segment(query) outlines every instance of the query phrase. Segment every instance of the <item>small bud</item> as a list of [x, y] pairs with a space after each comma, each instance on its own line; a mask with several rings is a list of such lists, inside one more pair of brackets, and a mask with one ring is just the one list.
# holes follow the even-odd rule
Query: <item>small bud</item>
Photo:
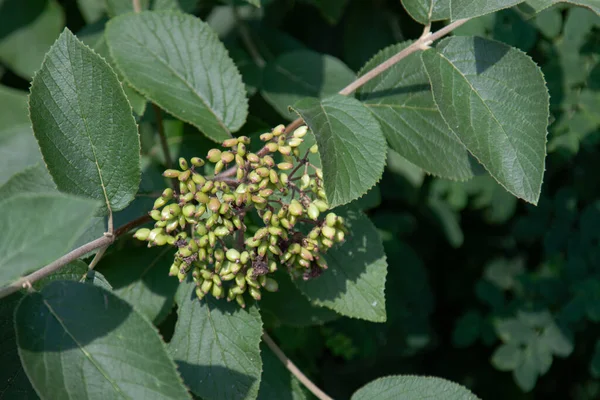
[[296, 138], [301, 138], [305, 136], [308, 130], [308, 127], [305, 125], [298, 128], [294, 131], [293, 136]]
[[235, 157], [234, 154], [228, 151], [226, 151], [221, 154], [221, 161], [223, 161], [223, 163], [229, 163], [233, 161]]
[[272, 132], [274, 136], [279, 136], [284, 133], [285, 129], [285, 125], [281, 124], [274, 128]]
[[318, 219], [320, 212], [316, 205], [313, 203], [311, 203], [307, 209], [307, 213], [310, 219], [315, 220], [315, 221]]
[[318, 151], [318, 145], [316, 144], [312, 146], [311, 146], [309, 150], [311, 152], [309, 153], [316, 154]]
[[286, 162], [282, 162], [282, 163], [277, 164], [278, 169], [283, 170], [289, 170], [293, 168], [293, 164], [291, 163]]
[[290, 147], [294, 148], [299, 146], [302, 144], [303, 140], [299, 138], [294, 138], [290, 140], [289, 141], [288, 143]]
[[185, 158], [181, 157], [179, 159], [179, 165], [182, 171], [188, 170], [189, 168], [189, 166]]
[[238, 262], [240, 258], [240, 254], [238, 250], [233, 248], [231, 248], [227, 250], [226, 255], [227, 259], [233, 262]]
[[172, 169], [168, 169], [163, 172], [163, 176], [164, 176], [168, 178], [178, 178], [180, 173], [180, 171]]
[[228, 139], [223, 142], [223, 147], [228, 147], [228, 148], [236, 146], [238, 143], [238, 139], [236, 138], [231, 138], [233, 139]]
[[264, 288], [269, 292], [277, 292], [278, 290], [278, 283], [274, 279], [270, 278], [267, 277], [265, 281]]
[[207, 158], [210, 162], [214, 163], [218, 162], [221, 158], [221, 151], [218, 149], [212, 149], [208, 151]]
[[221, 205], [221, 204], [218, 198], [216, 197], [212, 197], [208, 203], [207, 208], [216, 213], [219, 209]]
[[276, 143], [270, 142], [265, 145], [265, 146], [268, 151], [272, 153], [277, 151], [279, 147], [278, 146]]
[[147, 240], [148, 237], [150, 233], [150, 229], [144, 228], [140, 228], [142, 229], [139, 229], [135, 232], [134, 237], [139, 240], [143, 241]]

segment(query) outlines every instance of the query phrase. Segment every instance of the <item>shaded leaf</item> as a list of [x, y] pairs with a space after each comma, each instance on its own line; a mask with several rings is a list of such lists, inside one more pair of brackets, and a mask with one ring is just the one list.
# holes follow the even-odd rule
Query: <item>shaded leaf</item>
[[[193, 125], [214, 141], [221, 141], [228, 138], [244, 124], [247, 116], [247, 98], [241, 76], [222, 43], [208, 25], [197, 18], [187, 14], [163, 11], [165, 12], [143, 12], [135, 14], [126, 14], [113, 19], [107, 24], [106, 38], [115, 63], [125, 78], [134, 88], [161, 107], [178, 118]], [[195, 46], [187, 46], [193, 42]]]
[[157, 325], [167, 316], [174, 304], [174, 297], [179, 283], [176, 278], [168, 276], [169, 268], [173, 261], [174, 250], [167, 248], [149, 248], [138, 246], [133, 248], [129, 247], [115, 252], [103, 258], [97, 267], [113, 286], [114, 293], [131, 304], [142, 314], [156, 325]]
[[264, 292], [260, 302], [260, 307], [261, 315], [275, 319], [279, 323], [287, 325], [298, 326], [320, 325], [336, 319], [340, 316], [330, 309], [313, 305], [309, 301], [292, 282], [287, 272], [276, 272], [274, 277], [277, 281], [279, 285], [279, 290], [273, 293], [269, 292]]
[[328, 307], [343, 315], [375, 322], [386, 322], [385, 299], [384, 292], [387, 269], [387, 263], [380, 237], [376, 229], [369, 219], [361, 212], [349, 207], [335, 210], [338, 215], [343, 216], [350, 232], [349, 236], [342, 245], [337, 245], [323, 255], [327, 262], [328, 268], [319, 277], [306, 281], [296, 280], [296, 284], [303, 293], [316, 305]]
[[493, 1], [485, 0], [450, 0], [451, 19], [454, 20], [465, 18], [472, 18], [491, 13], [503, 9], [508, 8], [523, 2], [523, 0], [497, 0]]
[[528, 56], [518, 50], [499, 43], [479, 38], [456, 37], [444, 40], [439, 43], [436, 50], [432, 49], [423, 52], [422, 58], [432, 86], [435, 101], [444, 119], [471, 153], [481, 162], [495, 179], [514, 195], [535, 204], [539, 197], [544, 170], [546, 152], [545, 148], [549, 101], [544, 79], [539, 69]]
[[276, 356], [265, 344], [261, 344], [261, 353], [263, 368], [259, 392], [257, 400], [269, 400], [273, 399], [282, 400], [302, 400], [310, 398], [306, 394], [304, 388], [298, 380], [290, 373]]
[[538, 369], [537, 362], [532, 351], [531, 347], [526, 347], [524, 353], [523, 357], [523, 361], [513, 372], [513, 377], [518, 386], [525, 392], [531, 391], [535, 386], [538, 376]]
[[27, 109], [27, 93], [25, 92], [0, 85], [0, 106], [3, 110], [0, 114], [0, 172], [0, 185], [4, 184], [12, 175], [22, 170], [26, 167], [34, 165], [42, 160], [38, 145], [32, 131]]
[[411, 17], [422, 24], [427, 24], [432, 21], [450, 19], [450, 0], [402, 0], [402, 4]]
[[195, 296], [195, 284], [189, 282], [181, 284], [177, 293], [178, 317], [173, 338], [169, 344], [171, 355], [176, 360], [180, 372], [185, 382], [192, 391], [200, 397], [214, 399], [255, 399], [258, 393], [262, 366], [259, 346], [262, 330], [262, 325], [257, 306], [252, 305], [247, 309], [242, 309], [236, 304], [230, 303], [207, 296], [201, 301]]
[[497, 369], [503, 371], [510, 371], [515, 369], [522, 363], [524, 355], [523, 354], [523, 350], [518, 346], [512, 343], [507, 343], [509, 344], [504, 344], [498, 347], [493, 354], [491, 360], [492, 365]]
[[0, 202], [0, 209], [5, 210], [0, 216], [0, 225], [7, 234], [0, 236], [0, 286], [10, 282], [24, 274], [41, 267], [63, 255], [70, 247], [91, 219], [98, 206], [97, 202], [90, 200], [56, 193], [34, 194], [28, 193], [13, 196]]
[[112, 286], [101, 273], [95, 270], [89, 270], [87, 264], [80, 260], [75, 260], [61, 268], [52, 274], [37, 281], [32, 285], [36, 290], [40, 290], [45, 286], [53, 282], [62, 280], [75, 281], [92, 284], [103, 288], [107, 290], [112, 290]]
[[29, 294], [21, 300], [15, 314], [15, 321], [18, 347], [23, 366], [36, 389], [44, 398], [77, 399], [136, 398], [159, 399], [186, 399], [190, 398], [164, 345], [154, 327], [128, 304], [110, 292], [91, 285], [67, 281], [56, 281], [43, 288], [41, 292]]
[[316, 99], [306, 98], [296, 103], [293, 108], [304, 120], [315, 136], [318, 144], [321, 159], [324, 178], [324, 187], [330, 207], [334, 207], [348, 203], [362, 196], [381, 179], [385, 163], [387, 148], [383, 134], [377, 121], [369, 111], [357, 100], [340, 95], [335, 95], [320, 101]]
[[0, 370], [0, 399], [4, 399], [9, 400], [14, 399], [27, 400], [39, 398], [36, 393], [23, 369], [18, 353], [13, 318], [15, 308], [23, 296], [19, 291], [5, 298], [0, 301], [0, 362], [2, 366]]
[[336, 93], [355, 79], [355, 73], [337, 58], [325, 54], [321, 54], [308, 50], [298, 50], [284, 53], [268, 64], [264, 70], [261, 93], [267, 101], [279, 112], [281, 116], [290, 120], [296, 119], [294, 115], [288, 108], [306, 97], [323, 98]]
[[404, 376], [397, 375], [377, 379], [369, 383], [361, 388], [352, 395], [351, 400], [397, 400], [395, 399], [410, 400], [440, 399], [449, 400], [474, 400], [479, 399], [467, 389], [453, 382], [444, 379], [433, 377], [426, 377], [406, 375]]
[[12, 176], [9, 180], [0, 187], [0, 199], [5, 199], [9, 197], [20, 193], [35, 192], [40, 193], [57, 192], [56, 187], [44, 165], [40, 163], [28, 167]]
[[327, 21], [329, 23], [333, 25], [337, 24], [341, 18], [348, 2], [348, 0], [310, 0], [319, 10], [321, 14]]
[[[448, 126], [440, 114], [433, 99], [428, 78], [419, 56], [416, 52], [410, 55], [365, 84], [357, 91], [357, 98], [365, 104], [377, 119], [391, 148], [410, 161], [433, 175], [458, 180], [466, 180], [473, 176], [468, 153], [464, 146]], [[360, 77], [411, 44], [411, 42], [404, 42], [386, 48], [373, 57], [359, 72]]]
[[6, 65], [15, 73], [28, 81], [40, 67], [47, 51], [59, 35], [65, 23], [65, 17], [61, 7], [56, 0], [31, 0], [27, 1], [17, 0], [3, 0], [0, 4], [0, 61]]
[[139, 137], [130, 106], [115, 74], [105, 61], [77, 39], [69, 30], [65, 30], [48, 53], [41, 70], [36, 75], [33, 81], [29, 101], [31, 121], [48, 169], [60, 191], [81, 195], [103, 201], [105, 211], [108, 207], [114, 211], [122, 209], [133, 200], [140, 181]]

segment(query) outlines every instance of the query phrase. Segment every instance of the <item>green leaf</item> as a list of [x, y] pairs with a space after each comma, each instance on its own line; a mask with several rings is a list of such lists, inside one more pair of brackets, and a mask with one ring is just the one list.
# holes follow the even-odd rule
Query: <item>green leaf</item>
[[[213, 141], [221, 141], [228, 138], [243, 125], [246, 119], [248, 106], [245, 89], [239, 72], [217, 36], [206, 23], [191, 15], [165, 11], [163, 12], [145, 12], [123, 15], [113, 19], [107, 24], [106, 38], [115, 63], [127, 81], [137, 90], [162, 108], [176, 117], [195, 126]], [[188, 46], [189, 42], [197, 45]]]
[[464, 235], [460, 223], [460, 214], [452, 209], [446, 202], [436, 198], [430, 198], [427, 203], [431, 210], [436, 221], [439, 225], [444, 235], [452, 247], [457, 248], [461, 247], [464, 241]]
[[320, 307], [313, 305], [309, 301], [292, 282], [288, 273], [277, 271], [274, 277], [277, 281], [280, 289], [276, 292], [265, 292], [262, 296], [260, 303], [260, 307], [261, 315], [275, 319], [278, 323], [295, 326], [301, 326], [320, 325], [338, 318], [338, 314], [328, 308]]
[[537, 361], [531, 347], [528, 346], [525, 350], [523, 354], [523, 361], [513, 372], [513, 377], [518, 386], [525, 392], [531, 391], [535, 386], [538, 376], [538, 368]]
[[33, 399], [38, 399], [37, 395], [22, 367], [17, 348], [15, 329], [13, 321], [14, 311], [17, 305], [23, 296], [19, 291], [5, 298], [0, 301], [0, 362], [2, 366], [0, 369], [0, 398], [9, 400], [14, 399], [26, 400]]
[[549, 109], [549, 98], [543, 77], [539, 69], [527, 55], [518, 50], [499, 43], [479, 38], [455, 37], [441, 41], [436, 48], [425, 51], [421, 56], [432, 86], [435, 101], [445, 121], [471, 153], [478, 159], [498, 182], [514, 195], [534, 204], [538, 201], [543, 177], [546, 151], [546, 131]]
[[550, 325], [546, 326], [541, 336], [540, 341], [544, 343], [552, 352], [558, 356], [563, 357], [568, 357], [572, 353], [574, 346], [573, 341], [568, 336], [564, 334], [553, 320]]
[[103, 288], [107, 290], [112, 290], [112, 286], [101, 273], [95, 270], [89, 270], [87, 264], [80, 260], [76, 260], [61, 268], [52, 274], [33, 283], [33, 287], [37, 290], [41, 290], [45, 286], [55, 281], [65, 280], [72, 281], [77, 281], [92, 284]]
[[600, 2], [597, 0], [568, 0], [563, 2], [573, 4], [587, 8], [593, 11], [597, 14], [600, 15]]
[[106, 10], [106, 2], [97, 0], [77, 0], [77, 4], [80, 11], [85, 21], [89, 24], [98, 21], [104, 14]]
[[508, 8], [523, 2], [523, 0], [498, 0], [494, 1], [484, 0], [451, 0], [450, 3], [451, 19], [453, 20], [477, 17], [482, 15], [489, 14], [502, 9]]
[[0, 199], [5, 199], [13, 195], [21, 193], [41, 193], [58, 192], [46, 168], [40, 162], [23, 170], [15, 174], [5, 183], [0, 188]]
[[501, 340], [506, 343], [511, 343], [519, 345], [526, 345], [535, 340], [536, 340], [536, 333], [531, 327], [525, 324], [521, 320], [514, 318], [509, 318], [497, 321], [495, 325], [496, 331]]
[[425, 25], [432, 21], [450, 19], [450, 14], [451, 8], [450, 6], [451, 0], [402, 0], [402, 4], [410, 16], [418, 22]]
[[282, 54], [266, 66], [263, 76], [263, 83], [261, 93], [265, 99], [270, 104], [278, 111], [280, 115], [289, 120], [295, 119], [294, 115], [287, 108], [306, 97], [317, 98], [323, 98], [336, 93], [355, 79], [355, 73], [337, 58], [325, 54], [321, 54], [308, 50], [297, 50]]
[[255, 399], [258, 393], [262, 366], [259, 346], [262, 330], [262, 325], [258, 309], [253, 305], [244, 310], [236, 304], [230, 303], [208, 296], [200, 302], [194, 293], [195, 286], [192, 282], [181, 283], [177, 293], [178, 317], [174, 334], [169, 346], [172, 357], [176, 360], [180, 372], [185, 382], [192, 391], [200, 397], [214, 399]]
[[461, 348], [467, 347], [473, 344], [481, 336], [482, 326], [484, 322], [480, 313], [476, 311], [469, 311], [457, 320], [455, 328], [453, 332], [452, 339], [454, 346]]
[[318, 8], [321, 14], [328, 23], [333, 25], [337, 24], [340, 20], [343, 14], [349, 0], [310, 0], [311, 3]]
[[137, 127], [127, 100], [116, 75], [104, 60], [77, 39], [69, 30], [65, 29], [46, 57], [41, 69], [33, 80], [29, 102], [31, 121], [46, 164], [59, 190], [104, 201], [103, 211], [110, 209], [116, 211], [122, 209], [133, 200], [140, 181], [140, 145]]
[[510, 371], [514, 370], [521, 364], [523, 360], [524, 354], [523, 350], [518, 346], [509, 342], [508, 344], [504, 344], [498, 347], [493, 354], [491, 360], [492, 365], [497, 369], [501, 371]]
[[114, 252], [103, 258], [97, 267], [112, 284], [114, 293], [131, 304], [142, 314], [157, 326], [170, 312], [174, 304], [174, 297], [179, 283], [176, 278], [168, 276], [169, 268], [173, 261], [174, 250], [166, 248], [149, 248], [138, 246], [133, 248], [129, 247]]
[[38, 293], [31, 293], [21, 300], [15, 313], [15, 323], [19, 353], [25, 370], [33, 385], [42, 397], [56, 399], [96, 399], [119, 398], [172, 399], [186, 399], [190, 398], [156, 329], [127, 303], [110, 292], [95, 286], [67, 281], [56, 281], [45, 287]]
[[0, 286], [10, 282], [24, 274], [40, 267], [62, 256], [79, 236], [97, 209], [98, 203], [94, 201], [56, 193], [34, 194], [28, 193], [13, 196], [1, 202], [0, 207], [3, 211], [0, 215], [0, 225], [5, 233], [0, 239]]
[[375, 322], [386, 322], [386, 315], [384, 291], [387, 271], [387, 263], [380, 237], [375, 227], [367, 217], [361, 212], [349, 207], [345, 207], [334, 211], [339, 215], [344, 217], [350, 233], [344, 244], [335, 246], [322, 256], [327, 260], [328, 269], [324, 271], [321, 276], [305, 281], [296, 281], [297, 286], [314, 304], [330, 308], [343, 315]]
[[27, 109], [27, 93], [25, 92], [0, 85], [0, 106], [3, 110], [0, 114], [0, 172], [0, 185], [4, 184], [12, 175], [22, 170], [26, 167], [31, 166], [41, 161], [42, 159], [38, 146], [32, 131]]
[[320, 101], [316, 99], [306, 98], [296, 103], [293, 108], [304, 120], [315, 136], [317, 141], [321, 158], [324, 178], [324, 187], [329, 205], [334, 207], [348, 203], [362, 196], [381, 179], [385, 163], [387, 148], [383, 134], [377, 121], [369, 111], [358, 100], [340, 95], [335, 95]]
[[261, 346], [261, 353], [263, 369], [257, 400], [269, 400], [273, 399], [284, 400], [304, 400], [310, 398], [306, 395], [304, 387], [301, 384], [285, 367], [272, 351], [263, 343]]
[[397, 375], [377, 379], [369, 383], [361, 388], [352, 395], [351, 400], [395, 400], [399, 399], [406, 400], [442, 399], [447, 400], [474, 400], [479, 399], [467, 389], [460, 385], [447, 380], [435, 377], [427, 377], [406, 375], [404, 376]]
[[42, 63], [45, 54], [59, 35], [65, 23], [65, 17], [61, 6], [54, 0], [37, 1], [3, 0], [0, 4], [1, 9], [0, 16], [0, 61], [10, 68], [14, 73], [29, 81]]
[[[378, 120], [391, 148], [416, 165], [433, 175], [456, 180], [466, 180], [473, 176], [468, 153], [464, 146], [444, 121], [434, 102], [429, 81], [418, 54], [410, 55], [361, 87], [357, 93], [357, 98], [364, 103]], [[360, 77], [411, 44], [413, 42], [403, 42], [386, 48], [373, 57], [359, 72]]]

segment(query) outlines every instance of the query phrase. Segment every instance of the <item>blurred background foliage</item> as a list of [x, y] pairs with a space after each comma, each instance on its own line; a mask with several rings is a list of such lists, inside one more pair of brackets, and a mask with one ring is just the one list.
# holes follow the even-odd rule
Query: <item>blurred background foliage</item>
[[[469, 182], [444, 181], [428, 175], [391, 150], [382, 182], [358, 202], [383, 235], [389, 266], [386, 288], [388, 321], [382, 325], [338, 316], [328, 310], [311, 306], [291, 284], [278, 293], [266, 297], [261, 306], [265, 324], [289, 357], [334, 398], [348, 398], [353, 391], [375, 378], [392, 374], [436, 375], [464, 384], [484, 399], [600, 399], [600, 194], [600, 18], [588, 9], [559, 4], [536, 15], [528, 3], [472, 20], [453, 33], [457, 35], [478, 35], [510, 44], [528, 53], [542, 69], [552, 97], [545, 179], [538, 207], [519, 202], [483, 171]], [[285, 107], [305, 92], [334, 93], [354, 77], [363, 64], [385, 46], [420, 36], [422, 27], [409, 17], [398, 0], [262, 0], [260, 9], [246, 1], [142, 0], [144, 8], [184, 10], [208, 21], [226, 45], [242, 73], [250, 99], [250, 118], [239, 134], [253, 135], [291, 118]], [[46, 52], [65, 25], [111, 62], [102, 34], [107, 17], [131, 10], [129, 0], [0, 0], [0, 107], [0, 143], [20, 150], [19, 163], [34, 164], [39, 158], [36, 147], [23, 137], [30, 134], [29, 124], [7, 113], [14, 101], [24, 95]], [[140, 123], [144, 175], [138, 199], [116, 217], [117, 226], [146, 212], [153, 202], [149, 194], [163, 187], [160, 146], [157, 140], [152, 109], [132, 88], [125, 88]], [[211, 143], [192, 127], [167, 117], [164, 124], [173, 157], [203, 155]], [[275, 60], [285, 68], [295, 68], [317, 87], [295, 87], [266, 64]], [[176, 314], [172, 310], [158, 326], [168, 341]], [[319, 68], [303, 68], [308, 62], [321, 63], [321, 76], [313, 75]], [[10, 156], [1, 164], [8, 168]]]

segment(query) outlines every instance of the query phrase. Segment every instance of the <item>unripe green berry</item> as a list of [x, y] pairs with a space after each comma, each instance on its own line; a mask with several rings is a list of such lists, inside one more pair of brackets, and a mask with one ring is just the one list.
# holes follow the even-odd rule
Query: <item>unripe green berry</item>
[[262, 159], [263, 166], [264, 165], [268, 167], [272, 167], [275, 165], [275, 161], [274, 160], [271, 156], [267, 155], [265, 155]]
[[167, 235], [163, 234], [160, 234], [156, 236], [153, 242], [154, 245], [161, 246], [165, 245], [167, 242]]
[[279, 176], [279, 178], [281, 182], [283, 185], [287, 185], [289, 180], [289, 178], [287, 174], [283, 173], [282, 172]]
[[334, 213], [328, 213], [325, 220], [326, 224], [330, 227], [335, 227], [337, 220], [337, 215]]
[[290, 147], [294, 148], [299, 146], [302, 144], [303, 140], [304, 139], [298, 138], [291, 138], [288, 143]]
[[269, 224], [270, 221], [273, 214], [271, 210], [267, 210], [263, 215], [262, 217], [263, 221], [265, 224]]
[[316, 154], [318, 151], [318, 145], [316, 144], [312, 146], [311, 146], [309, 150], [311, 152], [309, 153]]
[[272, 132], [275, 137], [279, 136], [284, 133], [285, 129], [285, 125], [281, 124], [274, 128]]
[[212, 295], [217, 299], [219, 299], [223, 297], [224, 291], [222, 287], [217, 285], [213, 285], [212, 288]]
[[278, 176], [275, 170], [270, 170], [269, 177], [269, 181], [273, 184], [277, 184], [279, 180], [278, 181]]
[[221, 160], [220, 160], [215, 164], [214, 173], [216, 174], [220, 173], [223, 169], [225, 165], [223, 161]]
[[277, 151], [279, 147], [276, 143], [270, 142], [265, 145], [265, 146], [268, 151], [272, 153]]
[[325, 237], [329, 239], [333, 239], [335, 236], [336, 230], [332, 227], [328, 225], [324, 225], [321, 229], [321, 234]]
[[152, 219], [156, 221], [160, 221], [161, 219], [161, 211], [157, 210], [152, 210], [149, 214]]
[[303, 214], [304, 210], [302, 206], [297, 200], [293, 199], [290, 204], [288, 209], [290, 214], [296, 216], [300, 216]]
[[182, 171], [188, 170], [189, 169], [189, 165], [185, 159], [186, 158], [180, 157], [178, 161], [179, 161], [179, 165]]
[[277, 255], [281, 255], [282, 253], [280, 248], [276, 245], [271, 244], [270, 246], [269, 244], [269, 250], [272, 254]]
[[190, 171], [189, 169], [185, 171], [180, 173], [178, 177], [178, 180], [182, 182], [187, 183], [186, 181], [190, 178], [191, 174], [191, 169]]
[[260, 135], [260, 140], [264, 141], [268, 141], [272, 139], [273, 138], [273, 134], [271, 133], [264, 133]]
[[244, 308], [246, 307], [244, 298], [243, 297], [241, 294], [238, 294], [235, 298], [237, 303], [238, 303], [240, 307]]
[[291, 152], [291, 147], [289, 145], [285, 145], [283, 146], [279, 146], [279, 152], [284, 155], [289, 155]]
[[307, 174], [305, 174], [301, 177], [300, 182], [301, 180], [300, 189], [304, 190], [309, 187], [310, 181], [310, 176]]
[[218, 198], [216, 197], [211, 197], [207, 205], [208, 209], [215, 213], [218, 211], [221, 205], [221, 204]]
[[248, 251], [243, 251], [240, 256], [240, 262], [241, 264], [245, 264], [249, 261], [250, 255]]
[[235, 157], [234, 154], [228, 151], [226, 151], [221, 154], [221, 161], [224, 163], [229, 163], [233, 161]]
[[283, 170], [289, 170], [293, 168], [294, 167], [292, 163], [284, 162], [277, 164], [278, 169]]
[[248, 153], [246, 157], [249, 162], [254, 163], [258, 163], [260, 160], [259, 156], [253, 153]]
[[207, 278], [202, 284], [200, 288], [204, 294], [208, 293], [211, 289], [213, 285], [213, 284], [212, 280], [208, 280]]
[[325, 201], [317, 199], [318, 200], [313, 201], [313, 204], [318, 208], [320, 212], [324, 212], [328, 210], [329, 208], [328, 204]]
[[205, 184], [206, 180], [203, 176], [197, 173], [193, 173], [192, 176], [192, 181], [198, 185], [202, 186]]
[[215, 236], [220, 237], [222, 237], [226, 236], [230, 234], [230, 230], [226, 227], [224, 226], [220, 226], [216, 228], [215, 228], [213, 232], [214, 232]]
[[205, 165], [205, 164], [204, 160], [199, 157], [193, 157], [191, 160], [192, 165], [193, 165], [196, 167], [201, 167]]
[[237, 148], [237, 154], [241, 156], [242, 157], [246, 155], [246, 147], [244, 143], [238, 143]]

